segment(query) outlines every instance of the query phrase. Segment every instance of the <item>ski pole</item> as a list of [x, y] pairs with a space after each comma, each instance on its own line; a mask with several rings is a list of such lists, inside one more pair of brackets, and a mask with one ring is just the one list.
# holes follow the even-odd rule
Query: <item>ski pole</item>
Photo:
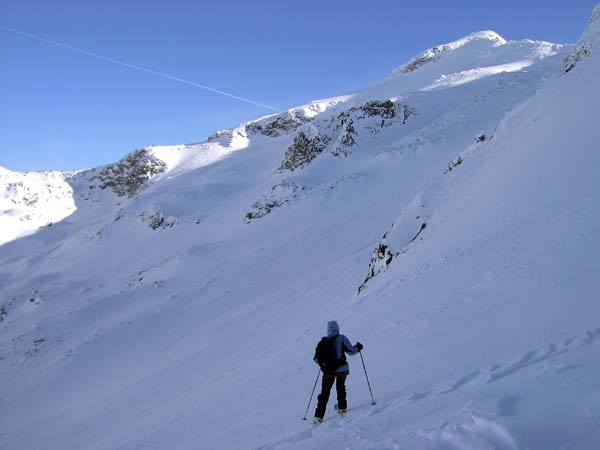
[[305, 414], [302, 420], [307, 420], [306, 417], [308, 413], [310, 406], [318, 380], [321, 372], [320, 367], [317, 374], [317, 376], [311, 394], [307, 407]]
[[371, 405], [375, 405], [376, 403], [373, 398], [373, 396], [369, 380], [366, 369], [364, 361], [362, 354], [362, 352], [359, 352], [361, 359], [363, 368], [365, 373], [366, 379], [368, 386], [370, 394], [372, 401]]

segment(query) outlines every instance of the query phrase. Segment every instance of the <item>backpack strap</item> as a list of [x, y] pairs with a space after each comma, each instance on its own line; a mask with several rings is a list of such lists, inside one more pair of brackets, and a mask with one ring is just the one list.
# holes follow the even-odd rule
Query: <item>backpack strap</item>
[[[347, 362], [344, 349], [344, 343], [342, 342], [340, 346], [340, 350], [341, 352], [340, 356], [337, 360], [337, 365], [336, 370], [340, 367], [344, 366]], [[334, 350], [337, 350], [337, 343], [340, 338], [342, 338], [342, 334], [337, 334], [339, 335], [334, 336], [331, 338], [333, 342]], [[337, 353], [336, 352], [336, 357], [337, 357]]]
[[[338, 368], [339, 367], [341, 367], [346, 364], [347, 364], [346, 354], [345, 353], [344, 347], [344, 343], [343, 340], [340, 346], [340, 350], [341, 352], [339, 360], [338, 358], [339, 364]], [[338, 339], [344, 337], [340, 334], [338, 334], [335, 338], [336, 340], [336, 344]]]

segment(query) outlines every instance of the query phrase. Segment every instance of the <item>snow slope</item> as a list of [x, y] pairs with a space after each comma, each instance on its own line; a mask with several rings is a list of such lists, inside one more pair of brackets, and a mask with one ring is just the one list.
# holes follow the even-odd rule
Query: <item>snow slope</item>
[[[320, 101], [214, 134], [205, 144], [145, 149], [115, 166], [80, 172], [68, 179], [78, 210], [59, 223], [0, 247], [0, 292], [3, 309], [0, 325], [0, 447], [15, 449], [473, 449], [597, 449], [600, 442], [600, 311], [597, 255], [600, 250], [600, 200], [598, 196], [600, 92], [597, 85], [600, 57], [594, 46], [567, 72], [564, 66], [580, 48], [533, 41], [506, 41], [492, 32], [482, 32], [440, 47], [425, 63], [403, 65], [387, 79], [360, 92]], [[316, 428], [301, 420], [317, 371], [311, 354], [328, 321], [334, 317], [351, 340], [360, 340], [377, 404], [372, 407], [359, 359], [350, 359], [349, 414], [341, 420], [329, 409], [324, 423]], [[581, 42], [598, 43], [595, 14]]]
[[36, 231], [39, 227], [46, 226], [61, 220], [72, 213], [75, 209], [75, 204], [72, 197], [72, 189], [65, 180], [70, 174], [46, 171], [42, 172], [19, 173], [0, 167], [0, 231], [0, 245], [6, 242]]

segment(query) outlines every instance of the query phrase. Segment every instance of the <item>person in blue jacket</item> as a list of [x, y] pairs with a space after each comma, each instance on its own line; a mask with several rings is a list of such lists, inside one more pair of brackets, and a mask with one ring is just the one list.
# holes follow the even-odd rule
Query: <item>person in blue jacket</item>
[[327, 404], [333, 384], [336, 383], [338, 413], [342, 414], [346, 412], [347, 406], [345, 382], [349, 372], [349, 366], [347, 362], [345, 354], [355, 355], [363, 349], [363, 345], [358, 341], [354, 347], [346, 336], [339, 333], [339, 324], [335, 321], [330, 321], [327, 325], [327, 336], [322, 338], [315, 351], [314, 361], [320, 366], [323, 373], [321, 392], [318, 397], [317, 407], [315, 411], [314, 420], [315, 423], [321, 423], [325, 414]]

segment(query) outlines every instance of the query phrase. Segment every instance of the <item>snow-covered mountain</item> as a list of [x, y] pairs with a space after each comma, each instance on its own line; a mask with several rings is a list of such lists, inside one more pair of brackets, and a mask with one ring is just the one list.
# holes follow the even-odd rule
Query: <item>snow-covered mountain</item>
[[44, 226], [49, 226], [69, 215], [76, 209], [70, 185], [65, 181], [71, 174], [56, 172], [41, 172], [19, 173], [0, 167], [0, 245], [4, 243], [33, 232]]
[[[2, 218], [35, 214], [38, 222], [2, 232], [0, 252], [0, 447], [16, 449], [472, 449], [597, 449], [600, 444], [600, 312], [597, 256], [600, 252], [599, 131], [600, 6], [576, 47], [529, 40], [508, 41], [488, 30], [424, 51], [377, 84], [351, 94], [315, 102], [213, 134], [204, 144], [141, 148], [112, 165], [70, 174], [0, 174], [4, 193]], [[359, 358], [352, 359], [348, 385], [350, 412], [341, 420], [329, 409], [324, 423], [315, 429], [301, 419], [318, 369], [312, 361], [314, 347], [332, 317], [352, 340], [360, 340], [377, 404], [372, 406]], [[28, 199], [51, 177], [64, 220]], [[7, 242], [47, 222], [54, 222], [31, 235]]]

